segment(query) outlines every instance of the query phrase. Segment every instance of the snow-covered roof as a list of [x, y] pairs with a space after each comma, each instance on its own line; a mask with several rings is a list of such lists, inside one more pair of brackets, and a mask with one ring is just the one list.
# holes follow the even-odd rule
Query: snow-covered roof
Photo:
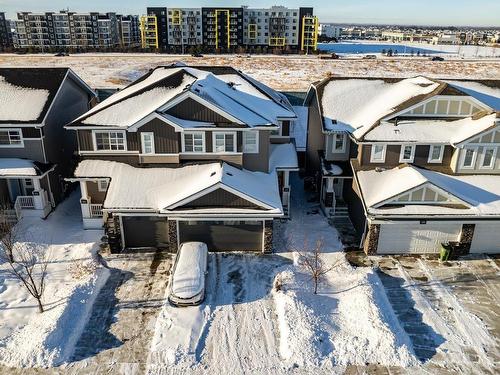
[[271, 144], [270, 146], [269, 169], [270, 171], [278, 169], [285, 169], [298, 170], [298, 162], [296, 150], [294, 144], [290, 143], [285, 143], [281, 144]]
[[190, 298], [195, 296], [202, 292], [205, 284], [205, 274], [207, 263], [207, 247], [204, 243], [196, 242], [190, 242], [182, 245], [178, 255], [172, 280], [172, 293], [179, 298]]
[[494, 110], [500, 111], [500, 86], [497, 82], [495, 85], [490, 86], [480, 81], [464, 81], [448, 80], [447, 83], [465, 93], [471, 96], [485, 104]]
[[46, 170], [50, 169], [50, 165], [46, 165], [29, 160], [25, 159], [13, 158], [0, 158], [0, 176], [6, 177], [25, 176], [38, 176], [43, 174]]
[[174, 98], [180, 100], [179, 95], [192, 95], [206, 101], [222, 115], [251, 127], [257, 126], [278, 125], [278, 120], [285, 118], [295, 118], [296, 116], [287, 99], [265, 86], [258, 85], [255, 81], [233, 69], [226, 68], [226, 74], [214, 74], [207, 70], [178, 65], [167, 67], [158, 67], [127, 87], [111, 96], [71, 123], [68, 127], [81, 126], [96, 126], [129, 127], [152, 113], [167, 112], [163, 109]]
[[410, 119], [400, 120], [396, 123], [392, 122], [382, 122], [364, 135], [364, 141], [390, 141], [444, 143], [457, 144], [494, 126], [497, 121], [497, 116], [495, 112], [478, 118], [477, 117], [471, 118], [472, 117], [451, 121], [447, 121], [435, 119]]
[[[449, 175], [408, 165], [386, 170], [377, 170], [357, 171], [356, 173], [362, 195], [369, 214], [376, 215], [450, 215], [485, 216], [500, 216], [500, 175]], [[405, 204], [387, 207], [374, 208], [377, 204], [427, 183], [429, 183], [457, 198], [467, 203], [469, 207], [452, 207], [418, 204]]]
[[294, 111], [297, 115], [297, 120], [292, 123], [291, 130], [291, 136], [295, 139], [295, 143], [297, 151], [305, 151], [307, 144], [307, 137], [308, 115], [308, 107], [304, 106], [293, 106]]
[[[42, 123], [58, 91], [70, 69], [66, 68], [0, 68], [0, 123], [5, 123], [9, 124], [16, 123]], [[88, 88], [80, 79], [74, 78], [82, 86]], [[70, 74], [75, 77], [74, 73]]]
[[[75, 172], [75, 178], [111, 178], [104, 205], [105, 209], [127, 209], [148, 210], [168, 212], [197, 194], [218, 187], [222, 188], [253, 200], [266, 209], [257, 211], [261, 213], [281, 215], [282, 211], [281, 201], [278, 190], [276, 172], [269, 173], [255, 172], [237, 168], [225, 163], [213, 163], [183, 166], [178, 168], [136, 168], [126, 164], [111, 161], [97, 160], [85, 160], [80, 162]], [[245, 209], [229, 209], [229, 212], [247, 212], [253, 210]], [[210, 209], [210, 213], [217, 212], [227, 212], [224, 208], [218, 209]]]
[[417, 77], [399, 80], [369, 79], [356, 78], [348, 79], [335, 79], [328, 82], [323, 89], [321, 104], [324, 121], [324, 127], [326, 131], [350, 131], [359, 139], [367, 132], [382, 118], [387, 116], [399, 109], [407, 103], [419, 97], [424, 97], [436, 91], [441, 85], [437, 82], [418, 75]]

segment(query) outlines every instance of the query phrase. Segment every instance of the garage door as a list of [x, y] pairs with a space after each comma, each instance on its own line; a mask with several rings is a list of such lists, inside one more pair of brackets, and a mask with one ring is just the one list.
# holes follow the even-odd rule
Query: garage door
[[262, 251], [263, 229], [263, 223], [259, 221], [255, 222], [251, 221], [179, 221], [179, 242], [196, 241], [200, 241], [206, 243], [210, 251]]
[[138, 248], [151, 247], [160, 248], [167, 247], [168, 243], [168, 238], [167, 219], [159, 217], [133, 216], [122, 216], [123, 232], [125, 243], [125, 247], [130, 248]]
[[500, 253], [500, 222], [485, 222], [483, 223], [477, 223], [475, 227], [470, 252], [473, 253], [485, 253], [496, 254]]
[[431, 222], [428, 221], [425, 225], [418, 222], [399, 224], [381, 224], [377, 253], [384, 254], [417, 253], [435, 253], [439, 251], [441, 243], [458, 240], [461, 232], [461, 223]]

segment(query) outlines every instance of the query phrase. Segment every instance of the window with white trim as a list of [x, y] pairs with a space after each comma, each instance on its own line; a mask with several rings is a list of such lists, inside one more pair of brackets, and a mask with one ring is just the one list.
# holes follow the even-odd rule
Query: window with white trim
[[484, 147], [481, 160], [481, 165], [480, 163], [481, 168], [489, 169], [493, 169], [495, 165], [496, 160], [497, 148], [495, 147]]
[[109, 183], [108, 179], [101, 179], [99, 180], [98, 181], [98, 191], [101, 192], [106, 192], [108, 188], [109, 184]]
[[0, 147], [11, 147], [24, 146], [21, 130], [22, 129], [1, 129], [0, 132]]
[[442, 145], [431, 145], [429, 151], [428, 163], [441, 163], [442, 161], [444, 150], [444, 146]]
[[411, 163], [414, 161], [415, 149], [415, 145], [402, 145], [401, 148], [400, 153], [400, 157], [399, 161], [402, 163]]
[[141, 139], [142, 153], [145, 154], [154, 154], [155, 152], [154, 137], [154, 133], [152, 132], [141, 132]]
[[371, 148], [371, 156], [370, 161], [374, 163], [381, 163], [385, 162], [386, 146], [385, 144], [373, 144]]
[[126, 151], [126, 141], [125, 132], [121, 131], [94, 131], [95, 149], [97, 151]]
[[193, 153], [200, 152], [205, 152], [205, 136], [203, 132], [185, 132], [183, 136], [183, 152], [189, 152]]
[[345, 152], [346, 140], [345, 134], [343, 133], [334, 133], [332, 136], [332, 153], [341, 153]]
[[230, 152], [236, 152], [236, 133], [220, 132], [213, 132], [213, 152], [219, 153]]
[[246, 131], [244, 132], [243, 133], [243, 152], [246, 153], [258, 153], [259, 151], [258, 137], [259, 133], [256, 131]]
[[476, 157], [477, 148], [465, 148], [462, 154], [462, 168], [474, 168]]

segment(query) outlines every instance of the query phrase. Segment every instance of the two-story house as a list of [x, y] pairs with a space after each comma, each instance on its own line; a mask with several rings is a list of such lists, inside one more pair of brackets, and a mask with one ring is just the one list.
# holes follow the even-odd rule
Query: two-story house
[[[500, 253], [500, 158], [498, 154], [500, 143], [500, 81], [445, 81], [419, 77], [404, 79], [372, 78], [330, 78], [312, 85], [306, 99], [309, 110], [307, 164], [310, 173], [319, 173], [322, 182], [320, 199], [325, 210], [335, 216], [335, 200], [337, 196], [348, 205], [350, 218], [362, 236], [361, 245], [367, 254], [416, 253], [438, 252], [442, 243], [456, 243], [464, 253]], [[350, 168], [346, 165], [350, 159]]]
[[127, 87], [111, 96], [65, 127], [77, 133], [81, 161], [72, 180], [81, 182], [81, 203], [84, 225], [88, 228], [105, 226], [114, 249], [149, 247], [167, 248], [175, 252], [181, 242], [194, 240], [206, 242], [211, 251], [224, 250], [272, 251], [272, 220], [288, 216], [290, 201], [289, 173], [298, 169], [296, 152], [289, 135], [290, 123], [297, 118], [286, 97], [240, 72], [228, 67], [191, 67], [176, 65], [154, 69]]
[[23, 215], [46, 217], [53, 207], [63, 199], [67, 187], [64, 178], [71, 173], [71, 160], [76, 147], [76, 137], [64, 130], [64, 125], [88, 110], [95, 94], [70, 68], [0, 68], [0, 199], [3, 214], [14, 220], [18, 219]]

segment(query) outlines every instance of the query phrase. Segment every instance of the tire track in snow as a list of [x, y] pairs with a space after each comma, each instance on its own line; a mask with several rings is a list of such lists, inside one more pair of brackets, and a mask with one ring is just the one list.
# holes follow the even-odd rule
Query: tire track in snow
[[477, 354], [479, 361], [489, 368], [494, 368], [495, 364], [493, 364], [487, 354], [490, 347], [494, 347], [495, 344], [487, 329], [478, 317], [466, 310], [447, 286], [434, 276], [430, 268], [420, 259], [417, 260], [420, 267], [427, 276], [431, 286], [435, 293], [447, 306], [451, 316], [455, 323], [454, 327], [462, 339], [465, 345], [469, 347]]

